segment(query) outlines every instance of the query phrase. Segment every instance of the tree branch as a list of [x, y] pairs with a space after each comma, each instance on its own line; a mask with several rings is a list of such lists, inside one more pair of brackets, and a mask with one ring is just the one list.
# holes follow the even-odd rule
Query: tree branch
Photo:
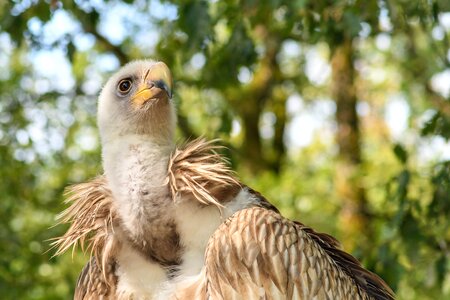
[[97, 25], [95, 21], [97, 14], [96, 10], [88, 13], [78, 7], [77, 3], [71, 7], [71, 11], [79, 21], [84, 31], [93, 35], [100, 44], [108, 51], [112, 52], [118, 59], [121, 65], [123, 65], [129, 62], [130, 58], [121, 48], [121, 47], [113, 44], [104, 36], [97, 31], [96, 25]]

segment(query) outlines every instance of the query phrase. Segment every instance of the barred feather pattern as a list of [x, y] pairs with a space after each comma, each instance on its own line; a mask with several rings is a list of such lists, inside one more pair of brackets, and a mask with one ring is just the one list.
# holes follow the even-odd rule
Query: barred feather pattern
[[105, 300], [117, 300], [116, 293], [116, 286], [118, 279], [115, 273], [116, 263], [113, 261], [105, 267], [100, 268], [96, 262], [96, 260], [93, 256], [87, 264], [86, 264], [81, 273], [77, 282], [74, 296], [74, 300], [96, 300], [100, 299]]
[[198, 279], [184, 288], [178, 288], [172, 299], [312, 299], [332, 299], [391, 300], [395, 298], [394, 294], [387, 284], [375, 274], [363, 269], [359, 262], [350, 255], [338, 249], [339, 243], [332, 237], [326, 234], [316, 232], [303, 224], [286, 219], [276, 212], [258, 207], [253, 207], [236, 212], [218, 228], [210, 239], [206, 250], [205, 265]]

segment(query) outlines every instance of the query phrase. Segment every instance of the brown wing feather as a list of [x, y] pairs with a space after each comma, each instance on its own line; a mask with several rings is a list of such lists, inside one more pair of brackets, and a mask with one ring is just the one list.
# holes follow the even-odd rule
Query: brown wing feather
[[[316, 232], [312, 229], [307, 227], [297, 221], [296, 223], [303, 227], [303, 230], [307, 230], [311, 238], [326, 251], [326, 252], [333, 260], [344, 272], [355, 280], [359, 286], [361, 286], [368, 295], [375, 299], [394, 299], [394, 294], [390, 287], [377, 275], [363, 268], [358, 260], [349, 254], [339, 249], [339, 243], [332, 237], [326, 234]], [[330, 243], [330, 238], [335, 241]]]
[[330, 236], [317, 233], [300, 223], [287, 220], [275, 212], [256, 207], [243, 210], [235, 214], [220, 226], [210, 240], [206, 251], [204, 291], [214, 299], [381, 299], [394, 299], [393, 291], [376, 275], [362, 268], [358, 261], [348, 254], [337, 249], [338, 242]]
[[115, 295], [117, 282], [117, 278], [114, 272], [116, 264], [111, 261], [107, 264], [104, 269], [99, 268], [94, 257], [84, 267], [78, 279], [75, 290], [74, 300], [94, 300], [98, 299], [111, 300], [116, 299]]

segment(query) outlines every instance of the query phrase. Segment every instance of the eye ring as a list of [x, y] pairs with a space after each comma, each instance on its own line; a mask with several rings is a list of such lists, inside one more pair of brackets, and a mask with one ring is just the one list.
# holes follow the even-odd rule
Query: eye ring
[[131, 89], [132, 85], [132, 81], [130, 78], [127, 78], [120, 80], [117, 86], [118, 92], [122, 94], [127, 94]]

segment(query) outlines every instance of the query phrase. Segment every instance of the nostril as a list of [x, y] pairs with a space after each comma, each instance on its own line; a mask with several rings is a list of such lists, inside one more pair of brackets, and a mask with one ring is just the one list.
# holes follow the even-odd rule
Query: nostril
[[170, 98], [172, 98], [171, 90], [170, 89], [167, 85], [163, 80], [158, 80], [153, 82], [154, 86], [156, 86], [156, 87], [161, 89], [165, 91], [169, 97]]
[[165, 84], [162, 80], [158, 80], [153, 83], [157, 86], [155, 87], [157, 87], [161, 89], [165, 89]]

